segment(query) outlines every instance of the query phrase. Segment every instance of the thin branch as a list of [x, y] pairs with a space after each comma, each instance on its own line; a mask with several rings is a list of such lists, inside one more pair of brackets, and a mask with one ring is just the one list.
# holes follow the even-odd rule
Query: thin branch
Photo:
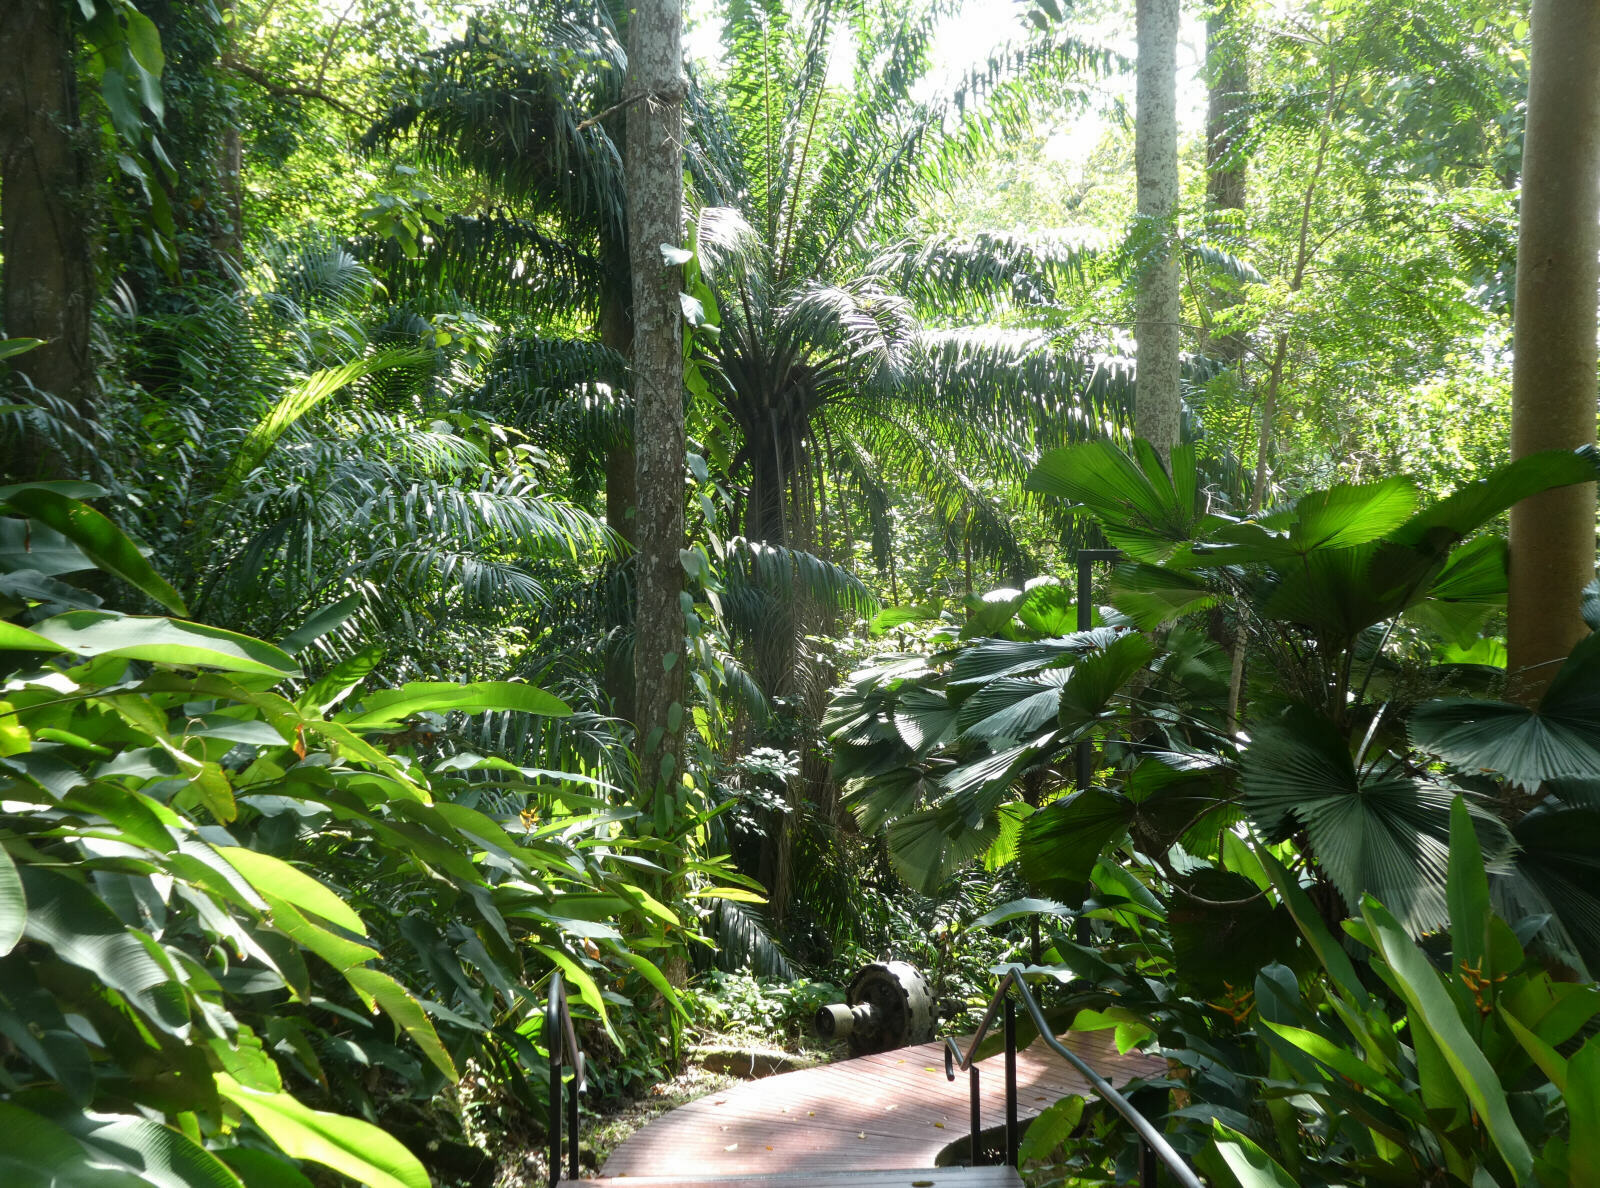
[[353, 106], [319, 88], [292, 82], [282, 82], [274, 79], [261, 69], [229, 55], [220, 59], [222, 67], [254, 82], [269, 93], [281, 97], [293, 97], [313, 99], [323, 102], [349, 115], [359, 114]]

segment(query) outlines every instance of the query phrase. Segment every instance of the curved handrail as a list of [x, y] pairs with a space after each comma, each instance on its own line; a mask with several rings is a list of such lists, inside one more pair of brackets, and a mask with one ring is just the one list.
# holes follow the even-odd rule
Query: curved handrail
[[[978, 1047], [988, 1034], [1009, 992], [1014, 989], [1046, 1043], [1083, 1075], [1097, 1094], [1132, 1126], [1142, 1141], [1164, 1164], [1183, 1188], [1205, 1188], [1195, 1173], [1154, 1125], [1133, 1107], [1123, 1095], [1080, 1057], [1056, 1039], [1052, 1028], [1022, 977], [1022, 967], [1014, 964], [1009, 966], [964, 1056], [955, 1040], [949, 1037], [945, 1039], [945, 1071], [949, 1080], [954, 1080], [958, 1069], [964, 1071], [972, 1069]], [[1008, 1092], [1014, 1102], [1014, 1069], [1008, 1068]], [[1009, 1018], [1007, 1024], [1008, 1047], [1014, 1045], [1013, 1027]]]
[[566, 1109], [567, 1127], [570, 1132], [569, 1179], [580, 1179], [579, 1153], [578, 1100], [586, 1086], [584, 1055], [578, 1041], [569, 1010], [563, 974], [557, 969], [551, 975], [546, 1006], [544, 1034], [549, 1054], [549, 1089], [550, 1093], [549, 1120], [549, 1186], [555, 1188], [561, 1180], [563, 1068], [570, 1064], [574, 1072]]

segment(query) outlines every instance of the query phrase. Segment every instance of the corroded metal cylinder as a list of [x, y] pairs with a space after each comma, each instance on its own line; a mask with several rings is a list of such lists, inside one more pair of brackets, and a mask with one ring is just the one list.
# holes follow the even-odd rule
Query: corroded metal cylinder
[[858, 971], [847, 988], [846, 1003], [820, 1007], [814, 1020], [817, 1033], [824, 1038], [846, 1038], [853, 1055], [864, 1055], [933, 1040], [936, 1020], [934, 1004], [928, 984], [919, 971], [904, 961], [872, 963]]

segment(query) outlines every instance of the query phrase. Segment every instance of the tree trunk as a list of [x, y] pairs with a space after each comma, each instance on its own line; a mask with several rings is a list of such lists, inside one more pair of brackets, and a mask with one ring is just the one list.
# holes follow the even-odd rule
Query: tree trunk
[[684, 714], [682, 703], [685, 625], [679, 599], [683, 581], [685, 437], [679, 268], [666, 264], [660, 248], [682, 243], [682, 125], [681, 12], [679, 0], [638, 0], [630, 25], [626, 99], [631, 101], [624, 144], [634, 329], [632, 362], [637, 492], [635, 652], [636, 721], [641, 787], [655, 806], [677, 785]]
[[[44, 339], [45, 345], [12, 360], [10, 365], [35, 387], [65, 402], [79, 418], [94, 411], [95, 378], [90, 346], [91, 315], [96, 295], [96, 279], [88, 234], [90, 197], [81, 148], [72, 34], [67, 6], [56, 0], [7, 0], [0, 11], [0, 204], [3, 229], [4, 286], [0, 312], [5, 337]], [[5, 471], [9, 477], [71, 475], [71, 462], [39, 441], [8, 442]]]
[[[1221, 0], [1206, 20], [1206, 66], [1208, 89], [1207, 132], [1207, 204], [1210, 212], [1243, 211], [1246, 205], [1246, 164], [1234, 148], [1244, 135], [1247, 115], [1249, 83], [1248, 68], [1240, 37], [1238, 0]], [[1208, 337], [1206, 350], [1229, 363], [1236, 363], [1244, 356], [1245, 337], [1235, 333]], [[1232, 288], [1219, 288], [1210, 293], [1214, 309], [1236, 305], [1240, 296]], [[1226, 236], [1239, 230], [1220, 218], [1211, 222], [1211, 234]]]
[[1138, 0], [1136, 12], [1137, 31], [1136, 140], [1137, 208], [1147, 249], [1139, 273], [1137, 289], [1137, 324], [1136, 433], [1154, 446], [1165, 463], [1178, 440], [1181, 412], [1179, 377], [1180, 276], [1173, 240], [1179, 198], [1176, 105], [1176, 49], [1179, 15], [1179, 0]]
[[[1530, 78], [1524, 147], [1515, 311], [1511, 449], [1513, 459], [1546, 449], [1571, 449], [1595, 441], [1597, 388], [1596, 307], [1600, 254], [1600, 5], [1591, 0], [1534, 0], [1531, 16]], [[1508, 605], [1508, 668], [1512, 695], [1535, 705], [1560, 662], [1588, 632], [1580, 614], [1580, 589], [1595, 575], [1595, 485], [1582, 484], [1539, 494], [1517, 504], [1510, 512], [1510, 579]]]

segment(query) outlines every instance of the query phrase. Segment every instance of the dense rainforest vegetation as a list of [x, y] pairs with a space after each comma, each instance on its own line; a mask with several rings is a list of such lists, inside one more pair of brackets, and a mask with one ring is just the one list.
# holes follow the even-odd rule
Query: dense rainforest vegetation
[[[589, 1057], [586, 1110], [649, 1094], [711, 1033], [786, 1042], [863, 960], [904, 958], [929, 974], [948, 1034], [970, 1030], [1006, 963], [1023, 963], [1060, 1031], [1104, 1029], [1167, 1060], [1135, 1097], [1210, 1185], [1600, 1185], [1600, 586], [1595, 577], [1596, 304], [1600, 304], [1600, 9], [1584, 0], [785, 0], [4, 0], [0, 24], [0, 1184], [406, 1187], [534, 1183], [551, 1093], [544, 995], [561, 974]], [[1137, 1144], [1116, 1113], [1071, 1097], [1033, 1123], [1021, 1153], [1030, 1184], [1130, 1183]]]

